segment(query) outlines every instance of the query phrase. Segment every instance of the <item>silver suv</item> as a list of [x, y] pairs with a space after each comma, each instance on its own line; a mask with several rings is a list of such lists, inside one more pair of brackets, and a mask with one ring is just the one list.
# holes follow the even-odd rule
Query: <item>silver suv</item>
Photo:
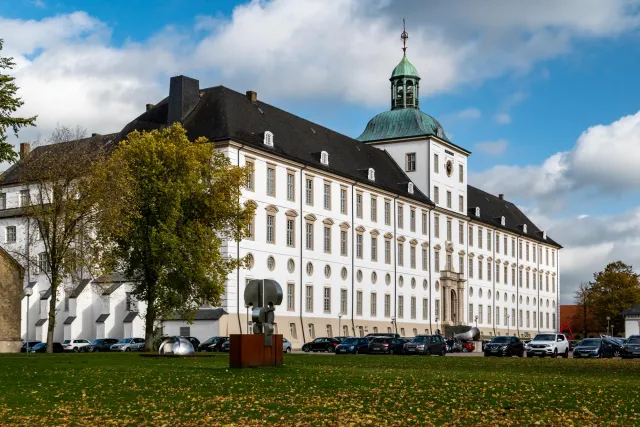
[[536, 356], [543, 357], [547, 356], [556, 357], [560, 355], [564, 358], [568, 358], [569, 354], [569, 343], [564, 334], [546, 333], [542, 333], [535, 336], [535, 338], [526, 344], [526, 353], [527, 357], [532, 357]]

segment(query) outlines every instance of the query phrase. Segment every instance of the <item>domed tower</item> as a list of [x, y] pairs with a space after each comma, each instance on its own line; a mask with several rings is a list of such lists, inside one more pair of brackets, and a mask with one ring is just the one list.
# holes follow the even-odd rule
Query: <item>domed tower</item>
[[390, 78], [391, 84], [391, 110], [403, 108], [419, 108], [419, 85], [420, 77], [416, 68], [411, 64], [406, 55], [406, 41], [408, 37], [407, 31], [403, 29], [401, 36], [403, 43], [403, 57], [399, 64], [394, 69]]

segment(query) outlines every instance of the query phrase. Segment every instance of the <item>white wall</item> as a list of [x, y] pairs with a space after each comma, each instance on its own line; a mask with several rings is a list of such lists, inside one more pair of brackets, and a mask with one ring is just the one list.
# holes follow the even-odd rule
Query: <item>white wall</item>
[[640, 316], [625, 316], [625, 335], [627, 338], [632, 335], [640, 335]]
[[220, 335], [220, 322], [211, 320], [201, 320], [195, 321], [191, 324], [189, 324], [185, 321], [172, 320], [174, 321], [165, 321], [162, 323], [163, 329], [163, 334], [171, 336], [176, 335], [180, 335], [180, 327], [190, 327], [190, 336], [195, 337], [202, 342], [211, 337]]

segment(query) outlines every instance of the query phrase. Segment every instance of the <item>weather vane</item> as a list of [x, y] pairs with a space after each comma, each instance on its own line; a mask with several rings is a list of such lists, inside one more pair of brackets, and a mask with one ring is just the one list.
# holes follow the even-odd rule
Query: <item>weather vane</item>
[[403, 17], [403, 31], [401, 34], [401, 38], [403, 42], [403, 47], [402, 49], [405, 55], [406, 55], [406, 51], [407, 47], [406, 46], [406, 42], [409, 37], [407, 31], [406, 33], [405, 20]]

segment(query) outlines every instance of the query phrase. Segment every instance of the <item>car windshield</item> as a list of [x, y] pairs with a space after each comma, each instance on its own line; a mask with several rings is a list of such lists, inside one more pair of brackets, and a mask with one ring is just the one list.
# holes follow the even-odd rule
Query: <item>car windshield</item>
[[626, 343], [631, 344], [640, 344], [640, 336], [635, 336], [637, 337], [633, 337], [629, 338], [628, 342]]
[[117, 343], [124, 344], [132, 342], [132, 338], [125, 338], [127, 339], [122, 339]]
[[46, 346], [46, 343], [39, 343], [34, 346], [33, 347], [34, 349], [38, 348], [42, 348], [42, 347]]
[[413, 338], [412, 342], [417, 343], [423, 343], [427, 342], [427, 337], [423, 336], [420, 336]]
[[586, 339], [579, 343], [580, 346], [598, 346], [601, 344], [601, 340], [599, 339]]
[[490, 342], [495, 343], [509, 343], [511, 340], [511, 338], [509, 337], [496, 337]]
[[70, 340], [65, 340], [64, 339], [63, 344], [68, 344], [72, 341]]
[[373, 343], [385, 343], [386, 339], [387, 338], [374, 338]]
[[91, 344], [93, 345], [97, 345], [101, 343], [102, 341], [102, 339], [96, 339], [92, 341]]
[[539, 334], [532, 340], [535, 341], [555, 341], [555, 335], [553, 334]]
[[349, 345], [354, 345], [358, 343], [358, 339], [356, 338], [347, 338], [342, 341], [342, 344]]

